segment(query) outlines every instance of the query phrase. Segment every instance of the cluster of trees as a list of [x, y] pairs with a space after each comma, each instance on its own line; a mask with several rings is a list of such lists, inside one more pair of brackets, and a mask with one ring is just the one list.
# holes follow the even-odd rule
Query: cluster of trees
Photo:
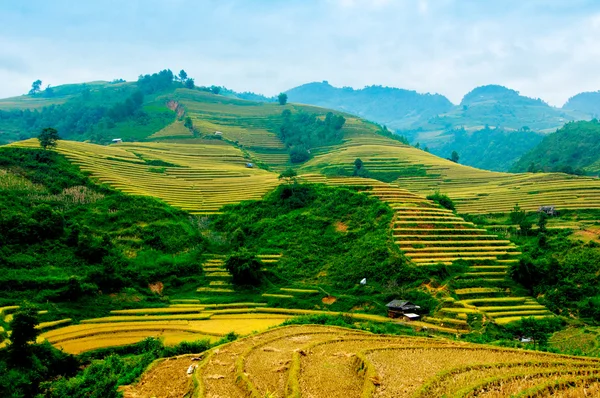
[[311, 157], [309, 148], [341, 142], [343, 135], [342, 129], [345, 123], [345, 118], [340, 115], [336, 115], [330, 112], [322, 119], [317, 115], [303, 112], [293, 113], [287, 109], [282, 112], [283, 121], [278, 133], [279, 137], [286, 145], [289, 149], [292, 163], [300, 163], [306, 161]]

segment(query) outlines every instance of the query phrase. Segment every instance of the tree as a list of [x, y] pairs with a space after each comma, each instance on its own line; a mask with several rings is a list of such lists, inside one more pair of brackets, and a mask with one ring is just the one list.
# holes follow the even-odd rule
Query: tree
[[446, 209], [454, 211], [455, 207], [454, 203], [451, 198], [446, 195], [443, 194], [438, 191], [435, 192], [435, 193], [427, 196], [426, 198], [435, 202]]
[[185, 87], [189, 89], [194, 89], [195, 87], [195, 83], [193, 78], [187, 78], [189, 79], [185, 80]]
[[363, 166], [363, 163], [361, 159], [360, 158], [356, 158], [354, 162], [354, 166], [356, 170], [360, 170]]
[[181, 82], [185, 82], [188, 78], [188, 76], [186, 72], [182, 69], [179, 73], [178, 75], [179, 79]]
[[193, 129], [193, 123], [191, 117], [190, 118], [189, 116], [185, 118], [184, 123], [184, 127], [185, 127], [191, 130]]
[[280, 105], [286, 105], [288, 98], [287, 94], [283, 93], [280, 93], [278, 96], [278, 101]]
[[220, 93], [221, 89], [221, 87], [212, 85], [210, 89], [212, 93], [218, 95]]
[[294, 184], [297, 182], [296, 177], [297, 177], [297, 173], [294, 169], [290, 168], [288, 168], [280, 174], [278, 178], [279, 180], [283, 180], [288, 184]]
[[234, 283], [244, 285], [256, 285], [260, 283], [261, 276], [260, 271], [263, 265], [261, 261], [252, 253], [243, 248], [238, 251], [227, 258], [225, 266], [232, 276]]
[[10, 352], [13, 359], [18, 362], [25, 361], [29, 358], [29, 346], [30, 342], [35, 342], [39, 331], [36, 327], [39, 323], [37, 315], [37, 310], [29, 305], [24, 305], [15, 313], [10, 325], [12, 331], [11, 338]]
[[548, 215], [543, 211], [542, 210], [539, 214], [538, 225], [539, 230], [538, 228], [539, 233], [545, 233], [547, 230], [547, 221]]
[[53, 89], [49, 84], [44, 91], [44, 96], [47, 97], [53, 97], [54, 95], [54, 91]]
[[34, 95], [40, 92], [42, 81], [38, 79], [32, 83], [32, 87], [30, 91], [29, 90], [29, 95]]
[[49, 148], [53, 148], [57, 146], [57, 142], [60, 138], [56, 129], [50, 127], [44, 128], [41, 132], [37, 137], [42, 148], [46, 150]]
[[459, 154], [455, 151], [454, 150], [451, 154], [451, 156], [450, 160], [453, 162], [458, 163], [459, 161]]
[[523, 211], [517, 203], [514, 208], [509, 217], [510, 217], [511, 223], [519, 225], [520, 231], [523, 235], [528, 235], [531, 230], [533, 223], [528, 219], [525, 211]]

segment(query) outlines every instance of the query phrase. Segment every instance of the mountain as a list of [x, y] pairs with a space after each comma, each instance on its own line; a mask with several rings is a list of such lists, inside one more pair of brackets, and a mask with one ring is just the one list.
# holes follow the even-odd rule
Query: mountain
[[589, 174], [598, 175], [600, 171], [600, 122], [594, 120], [590, 121], [582, 121], [569, 123], [554, 133], [548, 135], [533, 149], [522, 156], [520, 160], [514, 164], [511, 170], [515, 172], [532, 171], [556, 171], [580, 174]]
[[290, 100], [335, 109], [354, 114], [384, 125], [409, 138], [412, 143], [418, 143], [438, 156], [448, 157], [452, 151], [457, 151], [465, 164], [492, 170], [505, 171], [526, 152], [540, 142], [544, 134], [554, 130], [569, 121], [592, 118], [587, 109], [552, 107], [540, 99], [533, 99], [520, 95], [517, 91], [498, 85], [479, 86], [466, 94], [459, 105], [454, 105], [444, 96], [437, 94], [420, 94], [413, 91], [377, 86], [367, 87], [359, 91], [349, 88], [336, 88], [324, 82], [306, 84], [287, 91]]
[[316, 82], [303, 85], [287, 91], [289, 101], [294, 102], [314, 105], [350, 113], [368, 119], [395, 129], [409, 129], [438, 114], [443, 113], [451, 109], [454, 105], [445, 97], [438, 94], [421, 94], [414, 91], [378, 86], [371, 86], [356, 90], [350, 87], [336, 88], [325, 81], [320, 83]]
[[588, 92], [580, 93], [572, 97], [563, 105], [563, 109], [581, 112], [590, 115], [594, 118], [598, 118], [600, 114], [600, 90], [595, 92]]

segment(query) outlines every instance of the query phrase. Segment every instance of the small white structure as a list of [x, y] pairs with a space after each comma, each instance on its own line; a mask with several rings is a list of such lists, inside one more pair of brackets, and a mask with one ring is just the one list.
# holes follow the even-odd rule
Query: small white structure
[[420, 315], [413, 313], [405, 313], [401, 316], [407, 321], [414, 321], [419, 319], [420, 317]]
[[366, 285], [367, 281], [366, 278], [363, 278], [360, 282], [361, 285]]
[[112, 139], [112, 143], [121, 143], [123, 142], [121, 138], [114, 138], [116, 139]]
[[197, 367], [197, 365], [193, 364], [191, 365], [190, 365], [187, 371], [187, 374], [190, 375], [194, 372]]
[[223, 133], [219, 131], [215, 131], [214, 134], [214, 135], [218, 136], [222, 136], [223, 134]]

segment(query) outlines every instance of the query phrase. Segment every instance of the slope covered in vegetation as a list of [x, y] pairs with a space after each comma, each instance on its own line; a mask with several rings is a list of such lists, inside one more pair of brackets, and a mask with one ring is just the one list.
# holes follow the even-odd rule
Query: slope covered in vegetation
[[532, 171], [554, 171], [578, 174], [586, 174], [597, 175], [600, 171], [600, 123], [595, 119], [589, 122], [584, 121], [569, 123], [554, 133], [548, 135], [534, 148], [519, 159], [510, 170], [515, 172]]
[[[153, 198], [131, 196], [95, 184], [62, 156], [50, 151], [15, 148], [0, 148], [0, 206], [3, 210], [0, 216], [0, 240], [1, 294], [0, 305], [10, 305], [25, 300], [40, 303], [49, 301], [66, 303], [58, 310], [73, 318], [83, 317], [90, 313], [102, 313], [111, 300], [99, 293], [107, 294], [131, 288], [133, 293], [147, 291], [149, 283], [160, 281], [168, 287], [179, 286], [197, 278], [201, 271], [197, 260], [205, 250], [204, 240], [185, 212], [173, 208]], [[76, 306], [79, 299], [90, 304], [85, 310], [68, 310], [70, 301]]]

